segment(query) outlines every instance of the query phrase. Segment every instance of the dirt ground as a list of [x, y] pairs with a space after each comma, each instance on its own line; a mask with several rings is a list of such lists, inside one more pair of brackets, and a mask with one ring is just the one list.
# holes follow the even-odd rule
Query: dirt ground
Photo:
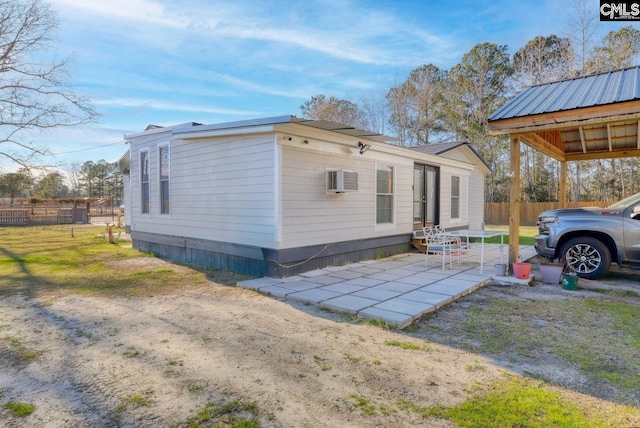
[[[182, 426], [208, 403], [233, 399], [258, 405], [262, 426], [306, 427], [451, 426], [447, 421], [423, 419], [419, 414], [398, 408], [399, 398], [420, 406], [453, 405], [467, 400], [470, 391], [514, 372], [503, 364], [475, 354], [442, 343], [370, 325], [358, 324], [344, 315], [321, 311], [314, 307], [281, 301], [244, 289], [212, 283], [207, 287], [171, 294], [137, 297], [101, 297], [77, 295], [54, 295], [33, 299], [22, 296], [0, 297], [0, 391], [0, 402], [34, 403], [36, 411], [24, 418], [12, 417], [6, 409], [0, 409], [0, 425], [41, 427]], [[156, 259], [147, 259], [149, 265], [166, 263]], [[598, 405], [601, 400], [583, 396]], [[478, 293], [497, 292], [489, 288]]]
[[[613, 402], [626, 403], [640, 408], [640, 390], [625, 390], [579, 369], [576, 364], [559, 357], [560, 349], [575, 349], [577, 344], [584, 344], [597, 352], [611, 345], [610, 338], [600, 333], [611, 330], [594, 328], [594, 323], [601, 323], [596, 319], [584, 321], [567, 316], [566, 308], [579, 300], [590, 299], [598, 301], [623, 302], [638, 306], [638, 297], [640, 293], [640, 273], [613, 267], [610, 275], [603, 279], [590, 281], [580, 277], [579, 291], [564, 291], [561, 286], [535, 282], [535, 286], [490, 284], [480, 290], [417, 322], [413, 332], [407, 332], [409, 336], [454, 347], [460, 349], [473, 350], [508, 370], [531, 377], [542, 378], [554, 385]], [[485, 308], [491, 305], [490, 300], [512, 301], [511, 309], [503, 316], [513, 321], [512, 331], [520, 343], [506, 349], [494, 352], [486, 352], [482, 349], [490, 346], [478, 344], [466, 331], [465, 321], [473, 310], [475, 322], [484, 322], [491, 325], [491, 320], [477, 314], [478, 308]], [[600, 354], [607, 354], [611, 367], [620, 370], [627, 355], [618, 355], [619, 348], [606, 350]], [[565, 343], [549, 346], [549, 341], [541, 340], [545, 336], [557, 338]], [[539, 308], [533, 311], [523, 309], [522, 304], [533, 304]], [[565, 302], [559, 305], [544, 305], [546, 301]], [[615, 298], [602, 290], [616, 291]], [[530, 328], [518, 330], [523, 324]], [[630, 293], [626, 298], [624, 292]]]

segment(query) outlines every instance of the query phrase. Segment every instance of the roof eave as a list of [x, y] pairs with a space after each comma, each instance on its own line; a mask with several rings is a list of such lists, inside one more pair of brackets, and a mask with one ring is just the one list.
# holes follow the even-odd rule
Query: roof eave
[[487, 128], [490, 134], [497, 135], [529, 132], [550, 129], [558, 129], [602, 123], [636, 119], [640, 119], [640, 100], [630, 101], [599, 106], [532, 115], [493, 120], [489, 120]]

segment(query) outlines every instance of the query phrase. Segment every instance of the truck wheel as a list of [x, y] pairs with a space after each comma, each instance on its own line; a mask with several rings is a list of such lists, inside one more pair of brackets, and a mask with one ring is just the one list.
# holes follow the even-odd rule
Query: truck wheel
[[562, 247], [561, 254], [565, 261], [567, 266], [581, 277], [589, 279], [596, 279], [601, 277], [606, 274], [610, 266], [611, 260], [610, 250], [603, 243], [597, 239], [589, 237], [582, 238], [575, 238], [570, 240]]

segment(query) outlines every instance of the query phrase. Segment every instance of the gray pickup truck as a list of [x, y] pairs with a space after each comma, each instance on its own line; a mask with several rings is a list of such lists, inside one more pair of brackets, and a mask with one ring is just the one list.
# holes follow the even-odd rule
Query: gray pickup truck
[[640, 265], [640, 192], [622, 200], [606, 208], [577, 208], [552, 210], [541, 213], [537, 223], [539, 234], [535, 239], [535, 248], [537, 253], [548, 258], [564, 260], [568, 268], [585, 278], [596, 279], [606, 274], [612, 261], [620, 265], [626, 264], [634, 266]]

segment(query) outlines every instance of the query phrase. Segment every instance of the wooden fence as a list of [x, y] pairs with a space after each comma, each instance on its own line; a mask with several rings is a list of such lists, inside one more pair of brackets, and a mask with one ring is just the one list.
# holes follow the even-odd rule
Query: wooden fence
[[25, 206], [18, 208], [6, 208], [0, 207], [0, 226], [17, 226], [40, 225], [71, 224], [80, 223], [88, 223], [87, 207], [76, 207], [72, 205], [33, 205], [31, 206]]
[[[525, 203], [521, 203], [520, 210], [521, 226], [535, 226], [538, 218], [539, 214], [547, 210], [559, 208], [559, 202], [544, 202], [534, 203], [529, 202]], [[484, 212], [484, 218], [485, 224], [496, 225], [508, 225], [510, 216], [510, 202], [502, 203], [485, 203]], [[566, 208], [587, 207], [606, 207], [616, 202], [610, 201], [608, 202], [567, 202]]]
[[[66, 206], [60, 205], [34, 205], [18, 208], [6, 208], [0, 207], [0, 226], [51, 225], [55, 224], [94, 223], [121, 223], [122, 215], [118, 207], [91, 207], [88, 214], [86, 206], [78, 207], [71, 205]], [[510, 216], [510, 203], [485, 203], [484, 212], [484, 218], [485, 224], [494, 225], [508, 225]], [[555, 202], [543, 202], [539, 203], [521, 203], [521, 226], [535, 226], [540, 213], [547, 210], [558, 208], [559, 204]], [[614, 203], [615, 201], [608, 202], [573, 202], [567, 203], [567, 207], [588, 207], [592, 206], [605, 207]]]
[[93, 224], [116, 224], [121, 225], [123, 221], [124, 216], [119, 207], [103, 207], [101, 206], [95, 207], [92, 205], [90, 209], [89, 221]]

